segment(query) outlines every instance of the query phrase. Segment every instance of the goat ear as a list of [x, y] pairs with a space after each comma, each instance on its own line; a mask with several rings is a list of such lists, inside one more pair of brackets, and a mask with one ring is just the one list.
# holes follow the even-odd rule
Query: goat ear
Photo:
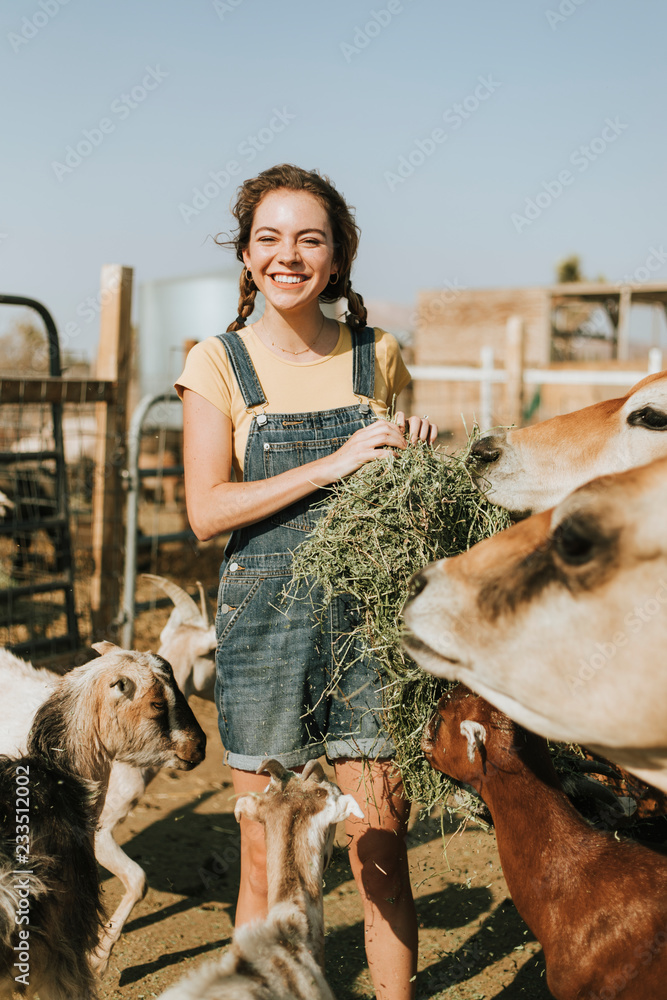
[[109, 641], [105, 640], [91, 644], [93, 649], [102, 655], [106, 653], [111, 652], [120, 648], [115, 644]]
[[479, 722], [472, 720], [464, 720], [460, 725], [460, 733], [467, 738], [467, 754], [469, 762], [474, 763], [476, 751], [481, 751], [487, 736], [485, 727]]
[[263, 811], [261, 807], [263, 802], [262, 798], [255, 794], [250, 793], [240, 796], [236, 801], [234, 809], [234, 813], [236, 820], [240, 823], [241, 817], [254, 821], [263, 822]]
[[335, 817], [331, 822], [339, 822], [353, 815], [360, 819], [364, 819], [364, 815], [360, 807], [354, 798], [348, 794], [342, 794], [335, 803]]
[[320, 763], [316, 760], [311, 760], [306, 763], [302, 772], [302, 779], [304, 780], [309, 777], [313, 777], [318, 781], [326, 780], [326, 776]]

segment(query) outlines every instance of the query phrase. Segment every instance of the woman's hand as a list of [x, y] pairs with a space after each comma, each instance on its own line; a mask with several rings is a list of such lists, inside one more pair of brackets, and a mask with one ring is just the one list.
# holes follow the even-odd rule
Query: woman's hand
[[407, 422], [404, 414], [400, 411], [396, 417], [396, 422], [380, 419], [357, 431], [332, 455], [318, 461], [326, 465], [330, 476], [329, 482], [342, 478], [353, 473], [365, 464], [383, 456], [387, 449], [403, 449], [408, 446], [405, 434], [407, 425], [411, 442], [416, 443], [418, 439], [432, 444], [437, 434], [437, 425], [429, 423], [427, 418], [411, 417]]
[[397, 426], [405, 432], [407, 425], [410, 441], [414, 444], [419, 440], [432, 444], [435, 440], [438, 433], [437, 424], [429, 422], [428, 415], [422, 417], [412, 416], [406, 420], [405, 414], [401, 411], [398, 411], [395, 418]]

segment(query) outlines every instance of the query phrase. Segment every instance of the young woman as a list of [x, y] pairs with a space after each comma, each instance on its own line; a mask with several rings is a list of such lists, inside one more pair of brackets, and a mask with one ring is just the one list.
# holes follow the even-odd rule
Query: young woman
[[[404, 839], [409, 809], [380, 719], [382, 682], [373, 659], [349, 648], [345, 633], [354, 612], [338, 600], [329, 608], [327, 626], [321, 627], [309, 600], [281, 603], [281, 592], [291, 576], [291, 552], [314, 526], [323, 488], [392, 450], [406, 447], [406, 427], [412, 440], [433, 441], [438, 430], [425, 418], [399, 416], [396, 423], [378, 418], [410, 379], [394, 339], [384, 331], [367, 328], [363, 299], [352, 290], [350, 276], [359, 234], [349, 207], [330, 182], [316, 172], [282, 164], [242, 184], [234, 211], [239, 229], [231, 243], [243, 265], [238, 317], [223, 335], [206, 340], [192, 349], [177, 387], [184, 403], [184, 457], [187, 504], [191, 527], [201, 540], [232, 530], [221, 570], [217, 616], [218, 645], [216, 695], [221, 736], [237, 794], [262, 790], [267, 778], [254, 772], [265, 757], [274, 757], [292, 769], [324, 754], [334, 763], [337, 783], [359, 801], [366, 818], [347, 821], [351, 866], [364, 903], [366, 952], [377, 996], [383, 1000], [406, 1000], [414, 996], [417, 932]], [[264, 829], [260, 824], [241, 820], [241, 880], [236, 925], [267, 914]], [[349, 310], [346, 325], [325, 317], [319, 305], [345, 297]], [[260, 321], [246, 327], [258, 291], [265, 295], [266, 309]]]

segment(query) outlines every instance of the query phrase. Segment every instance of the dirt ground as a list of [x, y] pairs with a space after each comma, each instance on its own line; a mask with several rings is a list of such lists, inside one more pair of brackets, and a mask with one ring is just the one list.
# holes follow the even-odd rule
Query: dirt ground
[[[239, 834], [234, 817], [229, 768], [224, 767], [213, 704], [193, 697], [192, 706], [209, 739], [206, 761], [191, 773], [162, 771], [116, 836], [128, 853], [146, 869], [150, 885], [146, 898], [136, 907], [114, 952], [101, 992], [102, 1000], [146, 1000], [157, 996], [185, 973], [221, 953], [230, 940], [239, 875]], [[472, 825], [458, 834], [454, 824], [445, 823], [445, 855], [439, 815], [420, 819], [414, 806], [409, 835], [409, 860], [420, 925], [419, 969], [416, 989], [419, 998], [534, 1000], [548, 999], [539, 948], [509, 900], [492, 834]], [[324, 903], [328, 978], [338, 1000], [359, 1000], [374, 996], [365, 963], [361, 905], [349, 866], [343, 838], [339, 835], [339, 847], [325, 876]], [[120, 898], [120, 882], [107, 876], [103, 883], [106, 907], [111, 910]]]
[[[102, 1000], [149, 1000], [207, 959], [215, 958], [230, 943], [239, 875], [239, 833], [233, 814], [233, 793], [229, 768], [223, 766], [214, 705], [195, 697], [190, 702], [208, 737], [206, 761], [192, 772], [162, 771], [115, 836], [147, 872], [150, 887], [144, 900], [138, 904], [114, 952], [100, 992]], [[416, 804], [412, 811], [409, 835], [409, 861], [420, 926], [417, 997], [453, 1000], [548, 1000], [541, 951], [508, 897], [492, 833], [472, 824], [457, 833], [457, 824], [436, 814], [420, 818]], [[360, 1000], [374, 996], [366, 965], [363, 943], [362, 906], [351, 874], [341, 829], [333, 861], [325, 876], [324, 903], [328, 978], [338, 1000]], [[157, 648], [157, 638], [167, 611], [142, 615], [137, 628], [136, 648]], [[121, 897], [120, 881], [103, 873], [104, 900], [110, 913]]]

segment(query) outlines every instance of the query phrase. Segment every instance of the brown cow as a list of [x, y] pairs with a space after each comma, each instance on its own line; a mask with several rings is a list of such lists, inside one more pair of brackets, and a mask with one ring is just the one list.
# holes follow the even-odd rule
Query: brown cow
[[623, 471], [667, 455], [667, 370], [644, 378], [623, 397], [602, 402], [526, 427], [485, 434], [472, 447], [469, 461], [478, 488], [494, 503], [518, 515], [543, 511], [558, 503], [579, 486], [597, 476]]

